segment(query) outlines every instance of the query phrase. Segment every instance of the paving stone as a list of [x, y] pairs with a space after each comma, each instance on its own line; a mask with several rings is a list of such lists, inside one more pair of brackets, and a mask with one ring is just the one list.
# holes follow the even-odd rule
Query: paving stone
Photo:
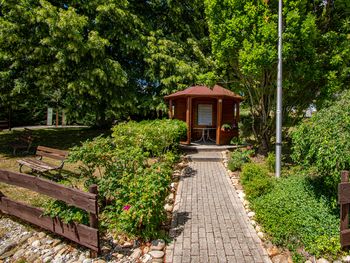
[[[236, 192], [231, 183], [224, 166], [219, 162], [194, 161], [190, 163], [184, 176], [180, 176], [180, 180], [174, 204], [174, 208], [173, 219], [170, 232], [173, 233], [174, 238], [171, 246], [167, 246], [167, 255], [170, 255], [173, 263], [199, 262], [203, 263], [210, 262], [233, 262], [246, 263], [271, 262], [268, 257], [249, 219], [242, 202], [244, 195], [241, 191]], [[166, 257], [166, 262], [172, 262], [168, 260]]]

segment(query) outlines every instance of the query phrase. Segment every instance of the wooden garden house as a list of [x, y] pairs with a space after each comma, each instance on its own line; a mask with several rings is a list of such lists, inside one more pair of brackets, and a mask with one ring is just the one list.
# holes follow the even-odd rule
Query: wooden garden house
[[219, 145], [229, 144], [232, 138], [238, 135], [239, 109], [240, 103], [243, 99], [242, 97], [216, 84], [213, 88], [211, 88], [204, 86], [193, 86], [181, 91], [172, 94], [165, 97], [169, 104], [169, 118], [173, 118], [185, 121], [188, 128], [186, 144], [193, 142], [208, 144], [206, 143], [215, 143]]

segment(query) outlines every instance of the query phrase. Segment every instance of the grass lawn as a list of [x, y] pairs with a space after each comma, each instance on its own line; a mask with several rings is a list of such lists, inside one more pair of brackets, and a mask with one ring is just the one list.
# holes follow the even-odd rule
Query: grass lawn
[[[69, 151], [71, 147], [82, 145], [80, 144], [88, 139], [91, 139], [102, 134], [109, 134], [109, 130], [99, 130], [87, 128], [52, 128], [48, 129], [33, 130], [34, 139], [30, 154], [25, 154], [20, 152], [15, 156], [12, 155], [12, 150], [9, 146], [9, 143], [17, 139], [23, 131], [19, 130], [8, 132], [0, 132], [0, 169], [4, 169], [19, 172], [19, 167], [16, 161], [17, 159], [33, 156], [37, 145], [40, 145]], [[0, 192], [12, 199], [20, 201], [37, 207], [41, 207], [43, 203], [47, 201], [49, 197], [37, 193], [26, 189], [5, 184], [0, 183]], [[59, 182], [68, 185], [82, 189], [82, 182], [78, 172], [78, 164], [72, 164], [66, 162], [61, 173], [62, 177]], [[55, 172], [53, 172], [42, 176], [43, 178], [54, 179]], [[23, 172], [30, 173], [30, 169], [23, 169]]]

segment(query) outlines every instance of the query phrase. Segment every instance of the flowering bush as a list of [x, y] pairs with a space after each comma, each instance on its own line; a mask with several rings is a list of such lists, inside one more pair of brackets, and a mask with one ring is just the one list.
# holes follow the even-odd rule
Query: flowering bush
[[[178, 159], [176, 154], [177, 146], [181, 138], [186, 135], [186, 124], [176, 120], [154, 120], [156, 121], [132, 122], [124, 123], [117, 125], [113, 128], [113, 136], [108, 138], [98, 137], [91, 141], [87, 141], [80, 147], [73, 148], [69, 158], [69, 162], [80, 163], [81, 174], [85, 180], [86, 188], [93, 183], [98, 184], [99, 194], [99, 202], [101, 209], [100, 223], [102, 227], [122, 231], [130, 235], [148, 238], [157, 237], [160, 224], [164, 221], [165, 217], [164, 205], [171, 181], [172, 166]], [[69, 219], [76, 218], [86, 218], [82, 216], [74, 216], [75, 210], [57, 204], [48, 206], [47, 214], [54, 216], [58, 214]]]

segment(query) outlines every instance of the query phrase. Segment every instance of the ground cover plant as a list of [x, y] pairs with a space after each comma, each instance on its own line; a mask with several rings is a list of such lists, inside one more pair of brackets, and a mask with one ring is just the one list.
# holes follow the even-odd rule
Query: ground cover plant
[[[86, 142], [81, 146], [71, 149], [70, 162], [80, 162], [80, 170], [81, 176], [84, 180], [86, 188], [93, 183], [98, 184], [101, 210], [101, 227], [117, 233], [125, 233], [130, 237], [154, 238], [159, 236], [160, 225], [166, 220], [166, 214], [164, 208], [166, 196], [168, 195], [171, 178], [172, 166], [178, 158], [176, 151], [179, 142], [186, 134], [186, 123], [175, 120], [157, 120], [153, 121], [133, 122], [122, 123], [115, 126], [111, 137], [98, 137]], [[74, 219], [84, 223], [87, 218], [82, 211], [64, 205], [54, 200], [47, 207], [47, 213], [52, 216], [60, 216], [67, 221]]]
[[230, 154], [230, 157], [228, 162], [228, 166], [229, 170], [234, 171], [240, 170], [241, 169], [243, 164], [251, 161], [249, 157], [253, 154], [253, 150], [243, 148], [245, 149], [238, 149], [234, 151]]
[[331, 259], [335, 259], [342, 254], [340, 249], [339, 230], [339, 213], [332, 208], [329, 200], [324, 196], [320, 196], [318, 186], [313, 179], [305, 175], [305, 171], [295, 170], [288, 175], [279, 179], [276, 179], [268, 173], [268, 164], [247, 163], [243, 166], [240, 178], [246, 194], [253, 210], [255, 211], [257, 220], [273, 243], [279, 246], [285, 247], [293, 252], [293, 258], [295, 262], [303, 262], [307, 259], [303, 257], [308, 253], [317, 257], [325, 257]]

